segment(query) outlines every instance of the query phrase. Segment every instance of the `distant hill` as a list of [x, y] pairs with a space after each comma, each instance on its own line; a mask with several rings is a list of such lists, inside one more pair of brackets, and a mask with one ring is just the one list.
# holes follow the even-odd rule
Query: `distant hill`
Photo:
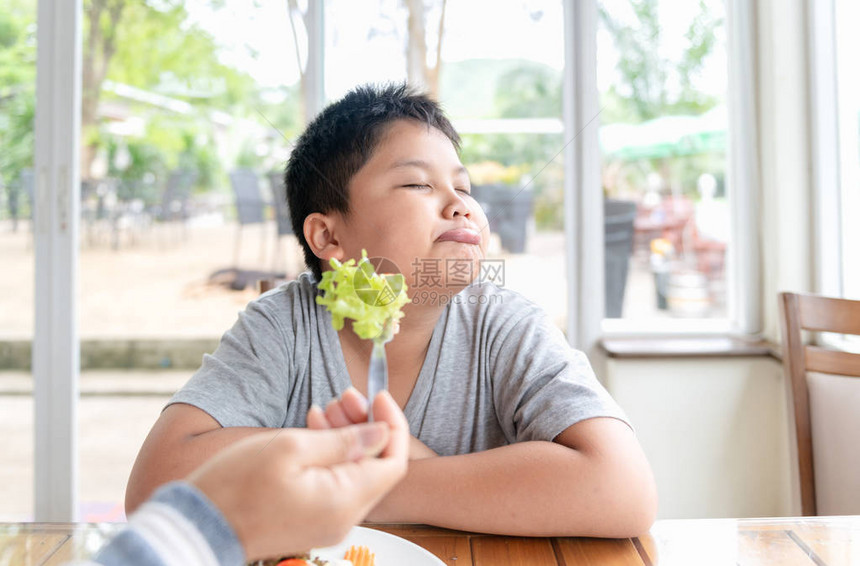
[[499, 118], [494, 102], [496, 90], [502, 76], [511, 71], [520, 68], [544, 68], [555, 74], [560, 72], [547, 65], [530, 60], [516, 59], [472, 59], [456, 62], [446, 62], [442, 68], [440, 83], [441, 96], [446, 113], [453, 118]]

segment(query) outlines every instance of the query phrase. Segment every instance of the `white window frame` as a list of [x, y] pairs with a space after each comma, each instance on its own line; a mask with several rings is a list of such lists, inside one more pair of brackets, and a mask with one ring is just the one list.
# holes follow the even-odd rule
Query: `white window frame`
[[[840, 113], [838, 79], [837, 14], [834, 0], [823, 0], [808, 4], [810, 77], [811, 156], [814, 217], [813, 231], [814, 243], [814, 292], [825, 296], [846, 297], [844, 261], [847, 221], [849, 210], [857, 208], [858, 201], [846, 198], [843, 185], [845, 178], [842, 159], [846, 152], [840, 141]], [[859, 351], [856, 338], [820, 332], [815, 338], [816, 342], [834, 348], [855, 352]]]
[[810, 67], [811, 155], [814, 216], [813, 232], [814, 242], [814, 291], [820, 294], [841, 297], [843, 293], [841, 237], [841, 195], [836, 54], [835, 19], [835, 6], [833, 0], [822, 0], [808, 4]]
[[34, 247], [35, 253], [35, 323], [32, 353], [32, 369], [34, 384], [34, 516], [38, 522], [77, 520], [77, 412], [79, 364], [78, 312], [77, 307], [80, 198], [79, 153], [81, 101], [81, 34], [82, 0], [63, 2], [40, 0], [38, 4], [37, 27], [37, 74], [36, 83]]
[[[731, 239], [727, 255], [727, 298], [731, 309], [724, 319], [694, 319], [648, 320], [603, 319], [603, 250], [589, 242], [603, 242], [603, 216], [599, 181], [600, 163], [596, 140], [599, 118], [581, 133], [577, 144], [572, 144], [565, 156], [567, 171], [565, 182], [567, 200], [569, 303], [568, 335], [573, 345], [589, 350], [598, 337], [700, 335], [757, 335], [762, 329], [760, 297], [761, 293], [760, 246], [756, 227], [759, 215], [758, 195], [759, 179], [758, 140], [756, 109], [755, 4], [740, 0], [726, 0], [729, 70], [728, 93], [729, 125], [727, 181], [730, 192]], [[565, 123], [566, 139], [570, 139], [587, 116], [597, 113], [596, 48], [596, 0], [581, 1], [565, 0], [569, 63], [565, 68]]]

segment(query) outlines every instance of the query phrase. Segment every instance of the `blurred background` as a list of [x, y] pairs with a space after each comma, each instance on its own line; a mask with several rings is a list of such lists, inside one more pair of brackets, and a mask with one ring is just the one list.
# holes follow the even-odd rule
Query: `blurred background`
[[[563, 0], [325, 0], [84, 0], [82, 54], [80, 295], [81, 375], [80, 511], [82, 520], [121, 520], [125, 481], [140, 444], [170, 394], [189, 377], [247, 302], [256, 296], [258, 279], [293, 278], [304, 269], [283, 198], [282, 172], [294, 141], [320, 107], [365, 82], [407, 81], [437, 96], [463, 138], [461, 158], [472, 176], [473, 193], [488, 213], [492, 235], [490, 257], [504, 260], [504, 284], [542, 305], [562, 330], [568, 326], [563, 148], [572, 141], [564, 133], [562, 87], [566, 46]], [[665, 328], [728, 321], [734, 308], [731, 220], [732, 187], [727, 183], [728, 75], [726, 4], [723, 0], [598, 0], [596, 56], [599, 108], [600, 189], [603, 200], [605, 317], [617, 329]], [[0, 432], [7, 440], [0, 456], [0, 521], [32, 518], [32, 384], [29, 355], [34, 326], [33, 175], [36, 39], [36, 0], [0, 0]]]

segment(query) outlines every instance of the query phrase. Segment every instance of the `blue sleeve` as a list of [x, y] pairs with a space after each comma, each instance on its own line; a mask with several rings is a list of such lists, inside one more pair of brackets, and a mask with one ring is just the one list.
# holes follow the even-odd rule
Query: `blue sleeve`
[[205, 495], [190, 484], [183, 482], [173, 482], [162, 487], [130, 518], [128, 526], [98, 552], [92, 561], [103, 566], [168, 566], [172, 564], [196, 565], [215, 564], [222, 566], [242, 566], [245, 562], [244, 551], [234, 531], [221, 513]]

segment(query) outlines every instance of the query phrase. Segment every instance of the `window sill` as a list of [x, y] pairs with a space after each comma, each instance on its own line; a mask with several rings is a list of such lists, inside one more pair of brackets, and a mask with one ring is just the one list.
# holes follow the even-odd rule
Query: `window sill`
[[600, 346], [609, 358], [619, 359], [695, 358], [708, 357], [772, 357], [779, 360], [777, 344], [762, 340], [747, 340], [740, 337], [716, 337], [667, 338], [651, 337], [607, 338], [600, 340]]

